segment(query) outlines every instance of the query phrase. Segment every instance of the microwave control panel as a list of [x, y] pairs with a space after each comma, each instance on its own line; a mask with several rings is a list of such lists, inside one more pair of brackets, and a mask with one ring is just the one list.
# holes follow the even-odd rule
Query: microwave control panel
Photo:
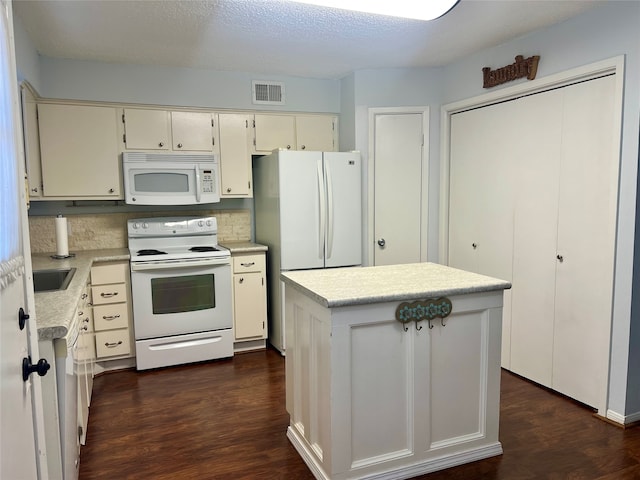
[[202, 177], [202, 193], [214, 193], [215, 191], [214, 183], [215, 179], [214, 178], [214, 174], [212, 170], [203, 170]]

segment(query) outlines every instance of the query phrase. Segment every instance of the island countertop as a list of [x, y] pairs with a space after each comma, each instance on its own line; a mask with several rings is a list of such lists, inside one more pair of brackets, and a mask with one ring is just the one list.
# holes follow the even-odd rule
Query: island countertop
[[76, 271], [67, 289], [63, 290], [40, 292], [35, 293], [36, 324], [37, 324], [39, 340], [51, 340], [64, 337], [69, 330], [73, 322], [75, 309], [90, 272], [91, 267], [94, 262], [129, 260], [129, 250], [125, 248], [88, 250], [75, 252], [75, 256], [64, 259], [51, 259], [51, 253], [40, 253], [32, 254], [32, 270], [49, 269], [57, 269], [76, 268]]
[[415, 263], [409, 264], [367, 267], [355, 267], [282, 272], [281, 277], [285, 284], [301, 291], [313, 298], [322, 305], [329, 308], [335, 307], [417, 299], [427, 297], [435, 297], [457, 295], [507, 289], [511, 287], [511, 282], [465, 271], [434, 263]]

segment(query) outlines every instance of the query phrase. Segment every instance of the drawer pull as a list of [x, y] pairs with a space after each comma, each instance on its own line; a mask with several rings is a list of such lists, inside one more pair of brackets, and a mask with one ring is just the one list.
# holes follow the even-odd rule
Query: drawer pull
[[82, 327], [81, 330], [86, 331], [88, 331], [88, 326], [86, 325]]
[[246, 267], [250, 267], [256, 264], [254, 263], [256, 262], [251, 262], [247, 263], [241, 263], [241, 266]]
[[120, 316], [118, 313], [117, 315], [113, 315], [109, 316], [104, 315], [102, 318], [107, 321], [115, 320], [116, 319], [120, 318]]
[[104, 292], [99, 295], [104, 298], [109, 298], [114, 297], [118, 295], [118, 292]]
[[83, 311], [79, 311], [78, 314], [78, 316], [82, 317], [84, 315]]
[[105, 347], [110, 348], [114, 348], [122, 344], [124, 342], [120, 341], [117, 341], [119, 342], [115, 342], [109, 343], [110, 342], [105, 342]]

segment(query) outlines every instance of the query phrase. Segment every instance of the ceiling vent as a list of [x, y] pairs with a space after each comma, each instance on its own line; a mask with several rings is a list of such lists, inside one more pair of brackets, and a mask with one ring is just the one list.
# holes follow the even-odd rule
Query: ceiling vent
[[253, 96], [252, 100], [254, 104], [285, 105], [284, 83], [280, 82], [254, 81], [253, 80], [252, 85]]

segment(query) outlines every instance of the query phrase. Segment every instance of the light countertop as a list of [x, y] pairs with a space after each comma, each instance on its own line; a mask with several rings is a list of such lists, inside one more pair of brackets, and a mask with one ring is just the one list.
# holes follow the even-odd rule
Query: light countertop
[[125, 248], [112, 249], [88, 250], [75, 252], [75, 257], [64, 259], [55, 259], [51, 258], [52, 253], [40, 253], [32, 254], [32, 270], [76, 268], [76, 271], [67, 289], [61, 290], [35, 293], [36, 324], [37, 324], [39, 340], [51, 340], [64, 337], [67, 333], [75, 320], [74, 313], [82, 292], [87, 282], [92, 264], [98, 262], [129, 260], [129, 250]]
[[232, 254], [237, 253], [242, 253], [265, 252], [269, 249], [267, 246], [247, 241], [235, 241], [233, 242], [220, 242], [221, 246], [229, 249]]
[[433, 263], [417, 263], [413, 264], [367, 267], [354, 267], [282, 272], [281, 277], [287, 287], [293, 287], [303, 292], [325, 307], [335, 307], [395, 301], [402, 301], [433, 297], [458, 295], [507, 289], [511, 287], [510, 282]]

